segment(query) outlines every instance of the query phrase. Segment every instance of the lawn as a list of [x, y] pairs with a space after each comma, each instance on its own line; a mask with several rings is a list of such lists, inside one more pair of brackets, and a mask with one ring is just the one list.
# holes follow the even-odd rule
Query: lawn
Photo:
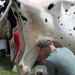
[[[0, 75], [18, 75], [17, 72], [13, 72], [11, 71], [11, 62], [10, 62], [10, 56], [2, 57], [2, 56], [0, 56]], [[31, 75], [36, 75], [34, 74], [34, 70], [35, 68], [34, 67], [36, 66], [34, 65], [34, 67], [32, 68]], [[35, 63], [36, 64], [36, 63]]]
[[17, 75], [17, 72], [12, 72], [11, 69], [10, 56], [2, 57], [0, 55], [0, 75]]

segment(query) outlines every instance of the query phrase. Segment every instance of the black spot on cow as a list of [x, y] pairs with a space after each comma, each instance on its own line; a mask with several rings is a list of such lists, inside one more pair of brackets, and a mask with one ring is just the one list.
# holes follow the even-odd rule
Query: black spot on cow
[[71, 15], [69, 14], [68, 14], [69, 16]]
[[21, 17], [23, 21], [27, 21], [28, 22], [27, 18], [25, 16], [21, 15]]
[[21, 5], [20, 2], [16, 1], [18, 0], [13, 0], [13, 4], [15, 1], [18, 7], [19, 9]]
[[71, 44], [68, 45], [71, 46]]
[[0, 15], [2, 11], [3, 12], [2, 10], [3, 6], [1, 4], [0, 7]]
[[72, 19], [68, 20], [71, 21], [71, 20]]
[[21, 5], [20, 2], [17, 2], [18, 7], [19, 9]]
[[11, 8], [10, 9], [8, 13], [7, 19], [9, 20], [12, 30], [17, 24], [16, 18], [15, 18]]
[[25, 22], [24, 24], [26, 24]]
[[63, 37], [59, 38], [62, 39], [63, 39]]
[[75, 12], [74, 13], [75, 15]]
[[4, 10], [5, 10], [9, 3], [9, 0], [5, 0], [5, 3], [3, 4], [4, 6]]
[[12, 0], [16, 2], [18, 1], [16, 0]]
[[19, 12], [19, 19], [21, 16], [21, 12]]
[[71, 31], [71, 30], [72, 29], [68, 30]]
[[72, 34], [69, 35], [72, 36]]
[[65, 12], [68, 12], [68, 9], [66, 9]]
[[58, 16], [58, 19], [60, 19], [60, 16]]
[[52, 9], [54, 6], [54, 4], [52, 3], [48, 6], [48, 10]]
[[74, 6], [74, 4], [71, 4], [71, 6]]
[[21, 12], [18, 13], [21, 15]]
[[14, 14], [18, 19], [18, 14], [15, 10], [14, 13]]
[[0, 5], [0, 9], [2, 9], [2, 7], [4, 6]]
[[48, 22], [47, 18], [46, 17], [45, 22]]
[[73, 27], [73, 30], [75, 30], [75, 27]]
[[0, 5], [0, 15], [2, 11], [3, 12], [3, 14], [6, 9], [9, 2], [9, 0], [2, 0], [0, 1], [5, 1], [3, 5], [5, 6]]
[[67, 15], [67, 13], [64, 14]]
[[61, 27], [63, 25], [61, 22]]

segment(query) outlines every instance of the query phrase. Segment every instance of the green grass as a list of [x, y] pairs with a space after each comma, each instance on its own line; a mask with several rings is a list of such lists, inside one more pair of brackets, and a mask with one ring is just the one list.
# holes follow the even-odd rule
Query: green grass
[[0, 75], [17, 75], [17, 72], [12, 72], [11, 69], [10, 57], [9, 56], [7, 57], [0, 57]]
[[[18, 75], [17, 72], [13, 72], [11, 71], [11, 67], [10, 56], [8, 56], [4, 57], [0, 56], [0, 75]], [[39, 63], [37, 62], [36, 62], [33, 67], [31, 73], [31, 75], [35, 75], [34, 72], [35, 66]]]

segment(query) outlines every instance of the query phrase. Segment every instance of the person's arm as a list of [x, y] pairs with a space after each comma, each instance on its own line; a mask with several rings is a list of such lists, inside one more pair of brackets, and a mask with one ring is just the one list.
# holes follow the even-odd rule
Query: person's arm
[[12, 48], [16, 45], [14, 41], [13, 36], [12, 39], [10, 41], [10, 48]]
[[51, 75], [55, 75], [55, 65], [51, 62], [48, 60], [46, 60], [45, 64], [47, 68], [48, 74]]

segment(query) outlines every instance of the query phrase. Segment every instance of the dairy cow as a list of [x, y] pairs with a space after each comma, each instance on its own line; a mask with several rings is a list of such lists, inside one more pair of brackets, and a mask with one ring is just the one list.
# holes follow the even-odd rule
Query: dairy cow
[[[39, 1], [35, 0], [37, 1], [29, 0], [30, 1], [26, 0], [17, 0], [21, 2], [19, 10], [20, 10], [21, 15], [23, 15], [23, 19], [24, 18], [28, 21], [24, 21], [22, 20], [23, 27], [22, 31], [23, 29], [23, 37], [25, 41], [22, 45], [23, 45], [21, 49], [24, 48], [26, 48], [23, 50], [25, 51], [19, 50], [23, 52], [22, 53], [20, 51], [15, 61], [16, 62], [18, 62], [18, 69], [22, 75], [23, 74], [26, 75], [33, 65], [37, 57], [39, 52], [39, 48], [37, 46], [38, 40], [42, 37], [49, 37], [55, 41], [59, 43], [63, 46], [65, 46], [69, 48], [73, 51], [75, 50], [74, 44], [75, 32], [74, 34], [75, 30], [75, 26], [74, 24], [75, 12], [74, 14], [75, 10], [75, 0], [46, 0], [48, 1], [44, 0]], [[20, 52], [22, 55], [23, 56], [20, 56]], [[20, 58], [20, 60], [17, 59]], [[25, 47], [24, 46], [25, 44]]]
[[29, 0], [30, 1], [26, 0], [18, 0], [20, 3], [20, 5], [18, 9], [19, 9], [21, 20], [19, 20], [19, 23], [21, 27], [19, 29], [20, 33], [21, 31], [20, 38], [21, 39], [20, 42], [21, 44], [19, 52], [17, 57], [15, 61], [16, 65], [17, 63], [17, 68], [20, 74], [23, 75], [27, 75], [30, 71], [30, 70], [34, 63], [37, 58], [39, 51], [39, 49], [37, 45], [40, 38], [45, 37], [49, 37], [46, 39], [52, 39], [57, 42], [63, 46], [65, 46], [69, 48], [73, 51], [75, 50], [74, 43], [75, 27], [74, 22], [75, 18], [74, 20], [75, 12], [74, 14], [75, 10], [75, 0], [46, 0], [48, 1], [44, 0], [39, 1], [35, 0], [37, 1]]

